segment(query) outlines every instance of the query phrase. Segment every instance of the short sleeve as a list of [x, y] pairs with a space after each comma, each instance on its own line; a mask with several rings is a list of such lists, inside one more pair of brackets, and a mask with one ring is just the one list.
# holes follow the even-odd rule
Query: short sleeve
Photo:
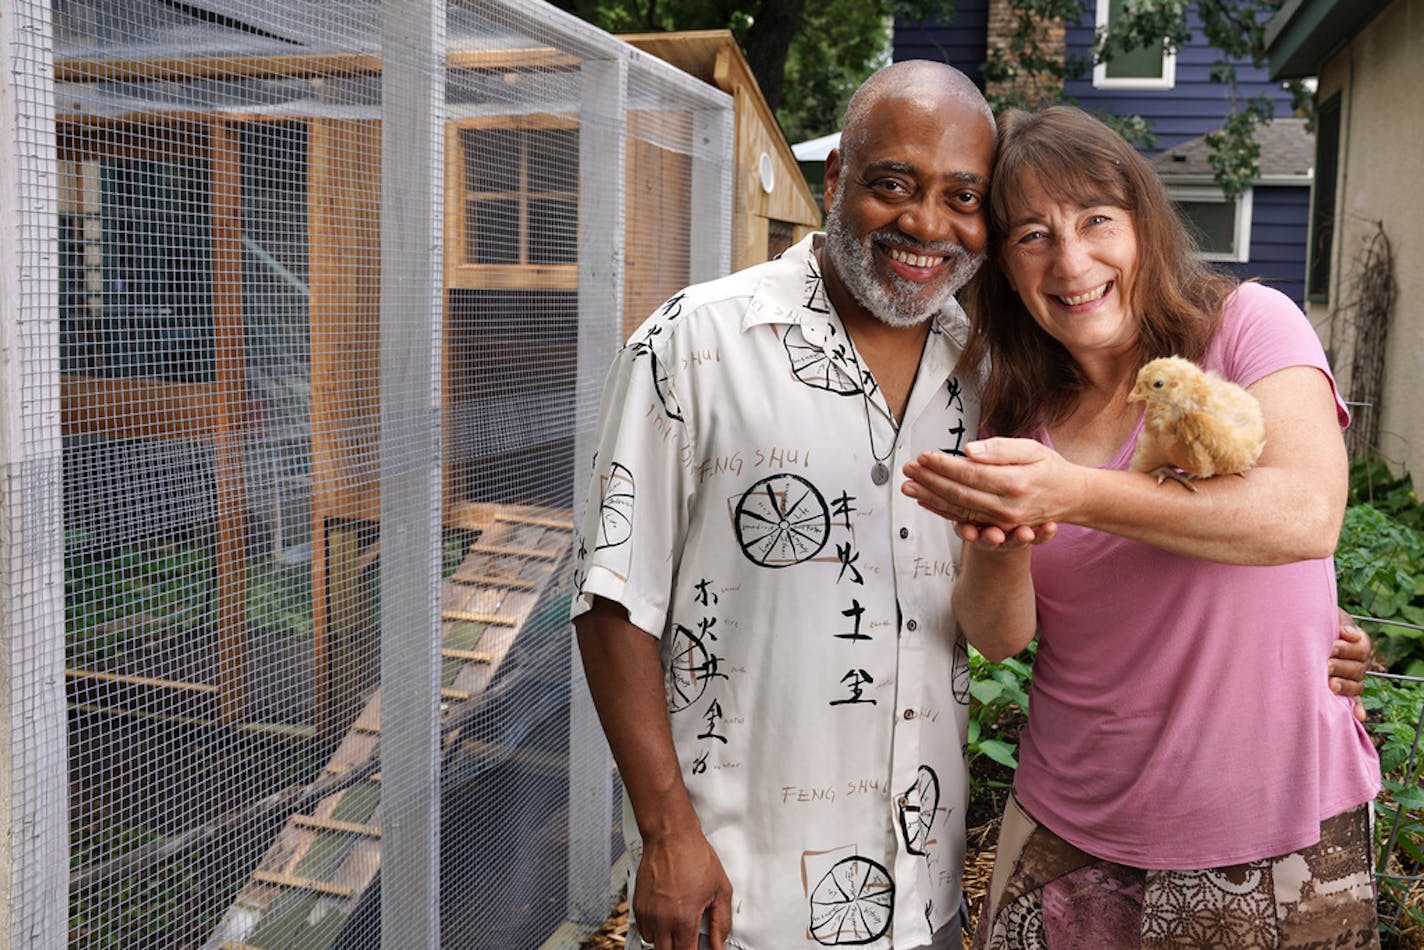
[[690, 479], [681, 460], [689, 457], [687, 428], [669, 368], [678, 362], [667, 355], [667, 347], [656, 347], [647, 341], [667, 342], [641, 332], [618, 353], [606, 379], [598, 426], [597, 447], [585, 510], [581, 518], [575, 554], [575, 593], [571, 613], [576, 617], [590, 608], [596, 595], [624, 605], [634, 626], [661, 636], [669, 607], [671, 589], [686, 528]]
[[1285, 294], [1259, 283], [1247, 282], [1239, 286], [1226, 301], [1220, 327], [1210, 346], [1204, 364], [1246, 388], [1274, 372], [1293, 366], [1309, 366], [1319, 369], [1329, 381], [1341, 428], [1350, 422], [1349, 412], [1341, 396], [1319, 337], [1300, 308]]

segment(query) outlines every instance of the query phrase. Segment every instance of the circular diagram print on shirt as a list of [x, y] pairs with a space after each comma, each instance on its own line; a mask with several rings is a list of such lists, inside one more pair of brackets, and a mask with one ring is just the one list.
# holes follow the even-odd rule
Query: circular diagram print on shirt
[[680, 405], [671, 391], [666, 371], [656, 355], [649, 350], [649, 356], [654, 388], [667, 417], [676, 421], [682, 421], [683, 417]]
[[832, 361], [821, 347], [804, 341], [795, 326], [787, 330], [783, 343], [789, 359], [793, 376], [805, 385], [847, 396], [861, 393], [861, 386]]
[[899, 799], [898, 810], [901, 828], [908, 852], [917, 855], [925, 854], [940, 797], [940, 787], [936, 773], [926, 765], [920, 765], [916, 781]]
[[705, 691], [715, 669], [716, 662], [700, 639], [686, 627], [675, 625], [670, 651], [669, 664], [666, 675], [666, 688], [669, 713], [682, 711], [699, 700]]
[[827, 946], [867, 944], [885, 934], [891, 923], [894, 900], [894, 883], [886, 869], [875, 861], [859, 856], [842, 859], [828, 871], [811, 893], [811, 935], [819, 944]]
[[620, 463], [613, 462], [603, 484], [603, 495], [599, 509], [599, 526], [596, 550], [619, 546], [631, 538], [635, 485], [631, 472]]
[[956, 701], [961, 705], [967, 705], [969, 701], [970, 673], [970, 661], [965, 642], [962, 637], [956, 640], [953, 651], [952, 672], [952, 693]]
[[818, 554], [827, 542], [830, 526], [829, 509], [822, 494], [809, 481], [794, 474], [781, 473], [762, 479], [751, 486], [738, 501], [733, 514], [734, 528], [741, 551], [756, 565], [771, 568], [782, 568], [806, 561]]

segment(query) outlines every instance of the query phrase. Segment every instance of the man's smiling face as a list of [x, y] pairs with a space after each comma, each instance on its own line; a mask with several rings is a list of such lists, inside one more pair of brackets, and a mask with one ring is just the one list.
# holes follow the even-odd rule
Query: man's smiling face
[[932, 317], [973, 274], [983, 260], [988, 228], [984, 208], [994, 147], [994, 128], [982, 111], [945, 95], [887, 95], [869, 111], [860, 134], [828, 163], [827, 188], [830, 204], [827, 221], [826, 267], [832, 288], [839, 282], [859, 306], [879, 320], [893, 326], [912, 326]]

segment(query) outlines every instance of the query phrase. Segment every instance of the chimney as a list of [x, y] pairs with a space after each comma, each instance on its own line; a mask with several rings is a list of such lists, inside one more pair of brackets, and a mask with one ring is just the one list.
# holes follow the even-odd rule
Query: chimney
[[[1014, 0], [989, 0], [987, 45], [989, 62], [1007, 66], [1009, 75], [1002, 79], [986, 80], [986, 92], [993, 100], [1014, 102], [1035, 106], [1059, 100], [1063, 85], [1061, 73], [1066, 54], [1065, 25], [1061, 19], [1045, 19], [1026, 11], [1017, 10]], [[1052, 59], [1058, 66], [1058, 72], [1026, 69], [1018, 62], [1013, 51], [1013, 40], [1022, 28], [1028, 34], [1030, 48], [1037, 56]], [[997, 70], [986, 70], [990, 75]]]

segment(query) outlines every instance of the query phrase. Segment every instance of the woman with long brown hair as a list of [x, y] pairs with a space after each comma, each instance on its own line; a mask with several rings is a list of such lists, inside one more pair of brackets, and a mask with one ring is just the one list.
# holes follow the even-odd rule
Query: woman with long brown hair
[[[1378, 761], [1348, 699], [1332, 693], [1317, 673], [1330, 654], [1338, 617], [1331, 557], [1345, 507], [1348, 468], [1340, 428], [1349, 420], [1318, 339], [1298, 307], [1276, 290], [1223, 276], [1202, 265], [1155, 172], [1118, 134], [1079, 109], [1061, 106], [1002, 117], [990, 206], [991, 259], [973, 289], [970, 362], [985, 366], [984, 421], [992, 436], [971, 444], [963, 458], [928, 452], [906, 467], [906, 493], [953, 521], [966, 545], [953, 602], [962, 631], [990, 659], [1013, 654], [1038, 635], [1029, 717], [978, 944], [993, 947], [1301, 947], [1347, 936], [1351, 947], [1377, 945], [1370, 859], [1369, 803], [1379, 786]], [[1128, 399], [1144, 363], [1177, 355], [1242, 386], [1260, 403], [1266, 446], [1249, 472], [1179, 484], [1131, 468], [1143, 420], [1141, 404]], [[1057, 535], [1035, 546], [1024, 526], [1057, 525]]]

